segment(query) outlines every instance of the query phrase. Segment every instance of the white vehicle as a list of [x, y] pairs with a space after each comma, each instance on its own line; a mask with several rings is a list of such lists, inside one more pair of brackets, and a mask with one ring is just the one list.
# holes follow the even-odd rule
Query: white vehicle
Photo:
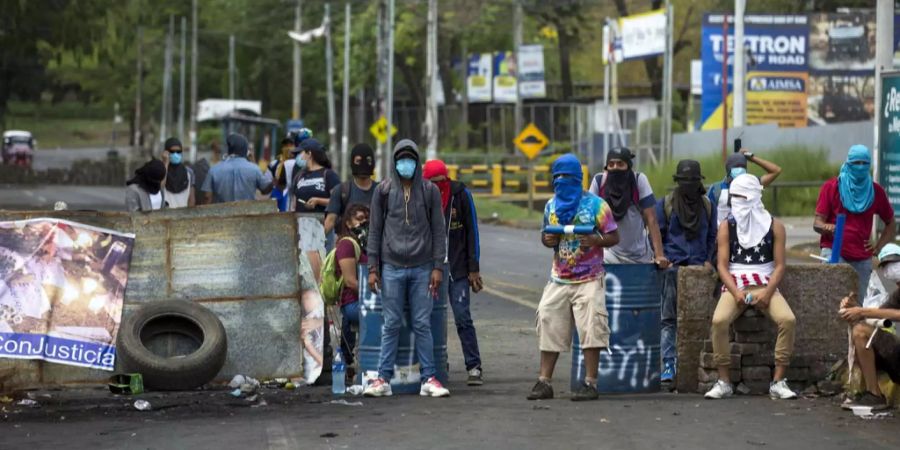
[[26, 168], [30, 168], [32, 163], [35, 145], [35, 141], [31, 133], [27, 131], [17, 130], [8, 130], [3, 133], [3, 139], [2, 156], [3, 164], [18, 165]]

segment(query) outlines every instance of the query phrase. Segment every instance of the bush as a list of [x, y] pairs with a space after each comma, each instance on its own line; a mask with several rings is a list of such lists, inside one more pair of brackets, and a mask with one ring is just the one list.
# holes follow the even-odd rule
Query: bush
[[[824, 149], [812, 149], [801, 146], [786, 146], [759, 155], [780, 166], [783, 172], [774, 183], [790, 181], [807, 181], [820, 183], [837, 175], [840, 166], [830, 164]], [[818, 197], [819, 186], [806, 188], [779, 188], [777, 211], [780, 216], [810, 216], [814, 214], [815, 204]], [[647, 175], [657, 197], [665, 195], [674, 184], [672, 178], [678, 161], [669, 161], [668, 163], [642, 171]], [[707, 185], [721, 181], [725, 176], [724, 165], [720, 155], [716, 154], [698, 160]], [[764, 201], [770, 211], [775, 211], [776, 207], [773, 203], [773, 189], [769, 188], [764, 191]], [[759, 166], [751, 163], [748, 167], [750, 173], [761, 176], [765, 173]]]

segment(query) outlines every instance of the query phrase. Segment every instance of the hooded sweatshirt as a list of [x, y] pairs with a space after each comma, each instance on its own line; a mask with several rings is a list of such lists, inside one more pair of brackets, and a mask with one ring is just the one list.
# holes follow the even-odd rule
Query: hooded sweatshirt
[[[438, 269], [446, 260], [446, 244], [444, 215], [441, 209], [441, 198], [438, 188], [423, 178], [420, 158], [416, 144], [407, 138], [398, 142], [394, 148], [389, 180], [379, 185], [372, 199], [367, 250], [370, 270], [380, 271], [382, 263], [408, 268], [429, 264]], [[402, 180], [395, 167], [398, 156], [402, 153], [411, 153], [418, 163], [410, 187], [408, 205], [405, 198]]]

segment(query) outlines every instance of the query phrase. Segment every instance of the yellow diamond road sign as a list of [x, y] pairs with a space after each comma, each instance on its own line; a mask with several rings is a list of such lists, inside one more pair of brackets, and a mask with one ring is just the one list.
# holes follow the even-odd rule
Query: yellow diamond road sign
[[[373, 123], [369, 129], [370, 133], [375, 137], [378, 142], [383, 144], [387, 142], [388, 137], [387, 130], [387, 122], [386, 117], [382, 116], [374, 123]], [[398, 130], [392, 123], [391, 129], [390, 136], [395, 136]]]
[[549, 143], [549, 139], [531, 122], [513, 141], [517, 148], [530, 160], [535, 158]]

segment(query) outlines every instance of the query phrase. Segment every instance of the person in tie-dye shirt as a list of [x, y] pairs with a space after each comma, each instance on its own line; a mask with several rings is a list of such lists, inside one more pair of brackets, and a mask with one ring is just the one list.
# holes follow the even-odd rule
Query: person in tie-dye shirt
[[609, 332], [605, 302], [605, 287], [602, 249], [616, 245], [620, 240], [609, 204], [597, 196], [582, 189], [582, 166], [574, 155], [568, 154], [557, 159], [552, 167], [554, 195], [545, 208], [544, 225], [594, 226], [594, 233], [583, 235], [561, 235], [542, 233], [542, 244], [555, 250], [550, 280], [544, 290], [537, 312], [537, 329], [541, 359], [539, 379], [529, 395], [529, 400], [554, 398], [550, 381], [560, 352], [569, 350], [573, 323], [578, 333], [586, 367], [585, 383], [573, 393], [572, 401], [598, 399], [596, 387], [600, 350], [608, 346]]

